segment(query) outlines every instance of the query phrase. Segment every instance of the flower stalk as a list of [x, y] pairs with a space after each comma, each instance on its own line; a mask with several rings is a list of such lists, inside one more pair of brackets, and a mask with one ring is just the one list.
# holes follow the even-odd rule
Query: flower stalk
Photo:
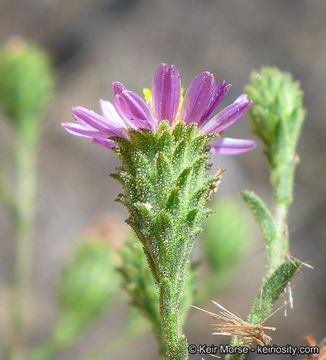
[[[297, 82], [294, 82], [290, 74], [284, 73], [275, 68], [263, 68], [260, 73], [254, 72], [251, 76], [251, 83], [246, 89], [254, 104], [249, 113], [254, 131], [258, 135], [265, 145], [265, 152], [269, 165], [271, 182], [273, 190], [273, 210], [270, 212], [262, 200], [255, 193], [246, 191], [241, 194], [242, 198], [246, 202], [256, 218], [264, 237], [266, 245], [266, 261], [265, 272], [262, 286], [254, 302], [247, 320], [250, 324], [257, 324], [261, 322], [271, 314], [275, 303], [283, 293], [302, 264], [301, 262], [291, 257], [290, 253], [287, 226], [287, 217], [289, 208], [293, 200], [293, 188], [295, 169], [297, 162], [296, 148], [305, 114], [302, 104], [302, 93]], [[247, 356], [243, 354], [227, 355], [227, 360], [243, 360]], [[243, 339], [233, 337], [231, 342], [234, 346], [244, 344]]]

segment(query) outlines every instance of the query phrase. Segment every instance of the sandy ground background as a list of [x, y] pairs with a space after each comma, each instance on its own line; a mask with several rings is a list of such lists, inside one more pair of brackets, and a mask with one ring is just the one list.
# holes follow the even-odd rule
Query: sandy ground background
[[[233, 85], [224, 103], [229, 104], [240, 93], [247, 82], [250, 71], [264, 65], [275, 65], [290, 72], [301, 82], [305, 95], [304, 100], [308, 113], [298, 151], [301, 161], [297, 171], [295, 199], [290, 216], [289, 224], [292, 254], [315, 265], [313, 270], [306, 270], [295, 280], [294, 291], [295, 308], [285, 320], [280, 312], [269, 324], [281, 327], [272, 339], [278, 344], [304, 344], [303, 336], [314, 332], [318, 340], [326, 336], [325, 317], [326, 290], [325, 285], [326, 265], [325, 218], [326, 204], [325, 139], [326, 129], [325, 106], [326, 74], [326, 3], [322, 0], [263, 0], [168, 0], [164, 1], [136, 0], [32, 0], [26, 1], [0, 0], [0, 44], [13, 35], [20, 35], [48, 49], [53, 57], [58, 78], [55, 97], [50, 109], [43, 135], [41, 153], [39, 161], [40, 183], [38, 202], [39, 206], [33, 272], [34, 307], [29, 342], [35, 343], [47, 335], [56, 316], [54, 293], [58, 272], [71, 253], [76, 237], [91, 223], [105, 213], [113, 211], [125, 218], [127, 213], [113, 199], [120, 190], [119, 185], [107, 176], [119, 162], [113, 153], [82, 140], [68, 136], [60, 126], [60, 122], [70, 120], [70, 108], [75, 105], [81, 105], [98, 110], [98, 98], [112, 99], [111, 81], [120, 80], [130, 89], [140, 92], [143, 87], [150, 86], [155, 68], [161, 62], [174, 63], [179, 67], [184, 85], [188, 85], [195, 75], [204, 70], [212, 71], [218, 79], [225, 79]], [[253, 189], [265, 199], [270, 200], [270, 189], [266, 164], [260, 143], [256, 151], [237, 157], [214, 157], [214, 166], [228, 168], [218, 196], [229, 195], [236, 198], [240, 190], [247, 188]], [[234, 284], [217, 299], [228, 308], [245, 316], [261, 280], [264, 256], [262, 238], [253, 222], [254, 244], [251, 251], [241, 264]], [[123, 297], [117, 310], [104, 317], [81, 340], [76, 346], [57, 358], [61, 360], [77, 359], [91, 346], [102, 343], [118, 331], [125, 309], [126, 297]], [[14, 251], [10, 225], [2, 207], [0, 207], [0, 298], [4, 301], [11, 279]], [[147, 335], [110, 357], [110, 359], [156, 359], [156, 345], [152, 335]], [[189, 318], [185, 331], [190, 343], [216, 343], [220, 341], [210, 335], [209, 319], [195, 311]], [[254, 137], [245, 118], [228, 130], [227, 135], [233, 137]], [[11, 145], [11, 130], [0, 113], [0, 142]], [[1, 309], [1, 333], [7, 316]]]

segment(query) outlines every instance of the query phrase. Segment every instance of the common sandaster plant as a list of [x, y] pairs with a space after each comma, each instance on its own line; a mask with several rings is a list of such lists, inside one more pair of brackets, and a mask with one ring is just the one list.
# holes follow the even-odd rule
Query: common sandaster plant
[[77, 123], [63, 123], [62, 126], [72, 135], [91, 138], [97, 144], [113, 149], [122, 160], [122, 165], [113, 176], [122, 184], [125, 192], [119, 195], [117, 200], [126, 206], [130, 215], [127, 222], [134, 230], [142, 244], [150, 268], [159, 292], [162, 332], [167, 351], [165, 355], [170, 359], [188, 359], [187, 340], [182, 332], [179, 316], [179, 306], [189, 269], [190, 256], [194, 240], [201, 231], [201, 223], [211, 212], [206, 207], [208, 195], [217, 178], [207, 176], [209, 153], [230, 154], [239, 154], [255, 148], [255, 141], [219, 137], [225, 130], [243, 116], [252, 105], [245, 94], [240, 95], [234, 102], [215, 115], [213, 113], [231, 86], [224, 81], [217, 83], [214, 76], [208, 72], [201, 73], [192, 81], [185, 94], [184, 99], [178, 69], [173, 65], [162, 64], [156, 69], [151, 90], [144, 89], [144, 99], [118, 82], [113, 83], [114, 103], [100, 100], [101, 114], [79, 107], [73, 107], [72, 114]]

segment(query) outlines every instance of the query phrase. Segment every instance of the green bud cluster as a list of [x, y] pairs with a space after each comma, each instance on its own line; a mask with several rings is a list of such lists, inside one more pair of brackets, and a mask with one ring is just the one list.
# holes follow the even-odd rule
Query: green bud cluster
[[127, 222], [134, 230], [140, 240], [155, 282], [159, 289], [159, 298], [161, 319], [165, 340], [168, 345], [168, 357], [172, 359], [187, 359], [187, 347], [185, 338], [181, 334], [179, 307], [189, 267], [190, 255], [194, 240], [202, 230], [201, 223], [211, 212], [206, 206], [206, 200], [211, 184], [218, 179], [211, 177], [206, 177], [208, 166], [209, 152], [208, 143], [213, 140], [215, 136], [208, 136], [201, 133], [195, 124], [187, 125], [180, 121], [173, 129], [167, 121], [163, 121], [155, 132], [149, 130], [129, 131], [129, 140], [117, 137], [112, 138], [117, 144], [115, 151], [122, 160], [122, 166], [117, 169], [117, 173], [113, 175], [123, 186], [125, 193], [119, 195], [117, 200], [126, 206], [130, 215]]
[[15, 127], [19, 130], [25, 133], [39, 132], [39, 126], [52, 94], [54, 80], [51, 65], [47, 53], [42, 50], [19, 39], [13, 39], [0, 50], [0, 105], [4, 112], [11, 120]]
[[296, 147], [305, 115], [305, 111], [302, 104], [303, 92], [300, 90], [299, 83], [294, 81], [289, 73], [283, 72], [276, 68], [270, 67], [263, 67], [260, 72], [252, 72], [250, 79], [250, 84], [245, 89], [250, 99], [253, 100], [253, 105], [249, 112], [254, 132], [261, 138], [265, 145], [265, 150], [271, 170], [271, 177], [273, 186], [275, 190], [276, 201], [289, 206], [292, 201], [292, 190], [295, 167], [297, 162]]

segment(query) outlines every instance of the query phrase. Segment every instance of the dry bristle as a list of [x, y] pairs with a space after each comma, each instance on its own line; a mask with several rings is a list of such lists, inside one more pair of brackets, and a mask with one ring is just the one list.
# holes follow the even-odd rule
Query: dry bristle
[[314, 269], [314, 267], [306, 262], [304, 262], [298, 259], [291, 255], [288, 255], [288, 259], [293, 262], [295, 261], [299, 261], [301, 264], [302, 265], [310, 269]]
[[193, 306], [193, 307], [206, 313], [216, 319], [217, 323], [213, 333], [213, 335], [236, 336], [242, 343], [246, 344], [250, 344], [255, 342], [263, 346], [269, 344], [273, 340], [269, 336], [264, 333], [264, 331], [269, 330], [275, 331], [276, 328], [263, 325], [264, 321], [258, 324], [250, 324], [243, 320], [238, 316], [226, 309], [221, 305], [214, 301], [212, 302], [220, 309], [219, 313], [213, 313], [203, 309]]
[[206, 198], [206, 202], [209, 201], [213, 193], [217, 192], [219, 188], [222, 178], [223, 173], [227, 170], [226, 169], [222, 169], [218, 168], [215, 174], [215, 176], [217, 179], [216, 181], [212, 183], [209, 189], [209, 191]]

